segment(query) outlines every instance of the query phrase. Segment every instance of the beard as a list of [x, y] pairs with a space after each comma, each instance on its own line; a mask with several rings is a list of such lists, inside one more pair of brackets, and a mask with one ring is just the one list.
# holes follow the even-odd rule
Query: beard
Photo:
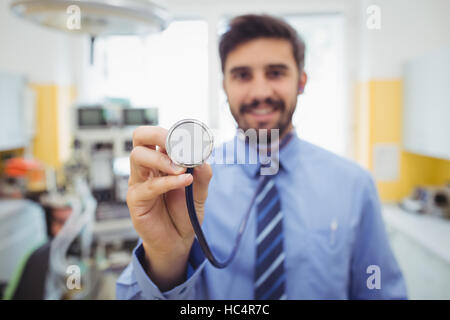
[[275, 100], [271, 98], [268, 98], [264, 100], [255, 100], [251, 103], [247, 104], [241, 104], [238, 113], [233, 112], [233, 108], [230, 108], [232, 114], [234, 118], [237, 123], [239, 129], [241, 129], [245, 132], [249, 129], [256, 129], [258, 133], [257, 137], [259, 145], [259, 138], [260, 130], [266, 127], [267, 123], [261, 121], [256, 128], [251, 128], [246, 122], [243, 117], [245, 113], [249, 112], [253, 109], [258, 108], [259, 104], [264, 104], [273, 108], [274, 111], [280, 111], [280, 117], [277, 123], [271, 128], [267, 128], [267, 144], [271, 144], [272, 140], [271, 133], [271, 129], [278, 129], [279, 131], [278, 137], [281, 138], [287, 131], [291, 125], [294, 112], [295, 112], [297, 100], [297, 95], [294, 100], [293, 105], [288, 108], [286, 107], [286, 103], [282, 100]]

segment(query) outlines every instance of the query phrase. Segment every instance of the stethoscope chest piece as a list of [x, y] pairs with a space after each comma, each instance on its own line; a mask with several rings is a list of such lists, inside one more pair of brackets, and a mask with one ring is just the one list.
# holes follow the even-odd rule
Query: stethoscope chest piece
[[214, 139], [211, 130], [203, 123], [194, 119], [184, 119], [174, 124], [169, 130], [166, 140], [166, 150], [168, 155], [174, 163], [182, 167], [191, 168], [201, 165], [208, 159], [212, 152], [214, 145]]
[[[193, 168], [202, 164], [206, 161], [211, 154], [213, 149], [213, 135], [207, 126], [198, 120], [190, 119], [185, 119], [174, 124], [169, 130], [166, 140], [166, 150], [168, 155], [174, 163], [187, 168], [186, 173], [193, 173]], [[217, 260], [210, 248], [201, 228], [196, 212], [194, 199], [193, 182], [185, 188], [186, 204], [190, 220], [198, 242], [205, 256], [214, 267], [219, 268], [225, 268], [233, 259], [236, 254], [251, 212], [251, 209], [256, 199], [257, 193], [251, 198], [250, 204], [238, 230], [235, 243], [229, 256], [223, 261]]]

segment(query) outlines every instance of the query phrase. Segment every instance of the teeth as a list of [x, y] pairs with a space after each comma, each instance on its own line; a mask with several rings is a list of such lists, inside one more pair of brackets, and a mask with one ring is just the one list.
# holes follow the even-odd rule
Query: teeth
[[263, 109], [256, 109], [252, 110], [252, 113], [259, 115], [262, 115], [270, 113], [273, 110], [270, 108], [265, 108]]

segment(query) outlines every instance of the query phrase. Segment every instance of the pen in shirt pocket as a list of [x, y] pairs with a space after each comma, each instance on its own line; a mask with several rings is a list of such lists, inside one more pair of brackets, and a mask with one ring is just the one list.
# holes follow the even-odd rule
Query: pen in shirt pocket
[[336, 218], [334, 218], [331, 223], [330, 226], [330, 245], [334, 245], [336, 240], [336, 232], [338, 228], [338, 222]]

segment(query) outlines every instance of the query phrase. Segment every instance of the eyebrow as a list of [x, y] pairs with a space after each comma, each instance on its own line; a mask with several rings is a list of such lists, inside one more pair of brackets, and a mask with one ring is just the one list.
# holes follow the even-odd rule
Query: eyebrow
[[248, 71], [250, 68], [251, 67], [241, 66], [236, 66], [238, 67], [233, 67], [230, 71], [231, 75], [232, 74], [244, 71]]
[[287, 70], [288, 68], [288, 66], [284, 64], [271, 64], [266, 67], [266, 69], [280, 69]]
[[[284, 64], [280, 63], [281, 64], [272, 64], [265, 66], [265, 69], [280, 69], [287, 70], [288, 68], [288, 66]], [[251, 68], [247, 66], [235, 66], [237, 67], [233, 67], [229, 72], [232, 74], [239, 72], [246, 71], [250, 70]]]

